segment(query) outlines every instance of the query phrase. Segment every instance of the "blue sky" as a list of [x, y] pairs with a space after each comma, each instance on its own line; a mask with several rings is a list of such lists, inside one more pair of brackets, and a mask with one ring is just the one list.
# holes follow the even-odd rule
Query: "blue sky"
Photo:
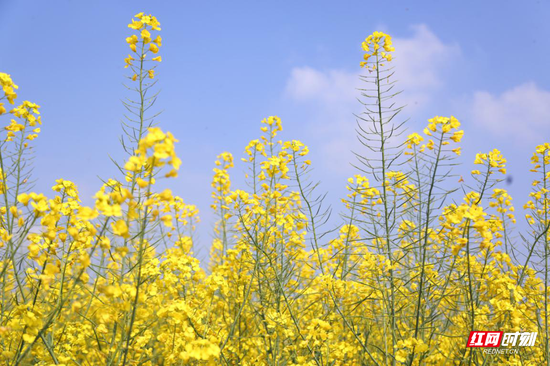
[[[124, 111], [120, 100], [129, 95], [122, 85], [126, 72], [123, 59], [129, 54], [125, 39], [131, 33], [127, 25], [134, 14], [141, 11], [155, 15], [161, 21], [163, 42], [161, 53], [163, 61], [157, 70], [161, 92], [158, 104], [161, 128], [172, 132], [180, 141], [176, 151], [184, 162], [180, 176], [169, 183], [172, 189], [190, 203], [198, 204], [203, 222], [199, 230], [202, 248], [208, 248], [213, 217], [209, 209], [211, 172], [216, 155], [229, 150], [239, 159], [247, 142], [258, 137], [261, 119], [274, 114], [283, 119], [283, 139], [299, 139], [310, 146], [316, 179], [322, 180], [322, 189], [329, 192], [328, 200], [339, 212], [338, 198], [345, 194], [345, 179], [356, 172], [347, 162], [354, 161], [349, 149], [354, 149], [354, 114], [361, 111], [355, 100], [362, 40], [376, 29], [388, 32], [395, 38], [396, 74], [404, 91], [401, 101], [408, 104], [402, 116], [412, 118], [407, 126], [410, 131], [420, 130], [433, 115], [454, 115], [464, 124], [463, 169], [471, 169], [475, 153], [500, 148], [508, 159], [513, 182], [508, 187], [519, 209], [527, 198], [531, 178], [526, 167], [535, 145], [550, 140], [550, 74], [547, 70], [550, 46], [550, 3], [541, 1], [406, 1], [384, 2], [358, 1], [219, 2], [149, 1], [0, 1], [0, 29], [3, 45], [0, 55], [0, 71], [10, 74], [19, 87], [20, 100], [30, 100], [42, 106], [43, 129], [36, 144], [35, 176], [39, 178], [36, 191], [48, 191], [57, 177], [77, 182], [85, 203], [91, 204], [94, 192], [101, 186], [98, 176], [105, 178], [117, 176], [108, 155], [120, 160], [123, 156], [118, 140], [121, 132], [119, 122]], [[242, 183], [242, 165], [231, 172], [236, 185]]]

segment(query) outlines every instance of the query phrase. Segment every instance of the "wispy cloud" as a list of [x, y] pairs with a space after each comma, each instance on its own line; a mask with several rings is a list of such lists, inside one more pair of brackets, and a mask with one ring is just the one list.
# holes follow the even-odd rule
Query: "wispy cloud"
[[505, 91], [498, 96], [485, 91], [474, 92], [471, 106], [472, 120], [476, 126], [490, 133], [519, 145], [539, 143], [550, 135], [550, 91], [541, 89], [533, 82], [528, 82]]

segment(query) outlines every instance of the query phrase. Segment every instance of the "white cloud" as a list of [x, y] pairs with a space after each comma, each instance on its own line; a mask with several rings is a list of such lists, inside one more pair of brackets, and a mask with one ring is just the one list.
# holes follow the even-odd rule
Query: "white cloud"
[[[356, 99], [361, 95], [357, 89], [366, 86], [359, 80], [360, 70], [357, 65], [357, 72], [342, 70], [318, 70], [306, 66], [294, 68], [287, 83], [285, 95], [299, 103], [307, 103], [315, 107], [317, 114], [315, 118], [315, 131], [323, 141], [324, 154], [323, 159], [329, 169], [337, 171], [347, 170], [348, 162], [355, 162], [350, 150], [358, 150], [353, 113], [362, 110]], [[409, 116], [429, 103], [434, 92], [443, 86], [443, 73], [448, 65], [461, 54], [457, 44], [446, 44], [424, 25], [412, 26], [413, 34], [411, 38], [394, 38], [395, 54], [395, 76], [398, 81], [396, 90], [405, 90], [398, 98], [398, 104], [408, 106], [404, 114]]]
[[340, 70], [329, 70], [326, 72], [322, 72], [309, 67], [300, 67], [292, 70], [290, 79], [287, 84], [287, 94], [293, 98], [300, 101], [319, 101], [325, 103], [337, 103], [348, 102], [356, 97], [357, 93], [355, 88], [359, 86], [358, 74], [351, 73]]
[[509, 139], [517, 143], [539, 143], [550, 135], [550, 92], [539, 88], [534, 82], [528, 82], [506, 91], [499, 95], [494, 95], [484, 91], [474, 92], [472, 106], [472, 119], [476, 126], [480, 126], [499, 137]]
[[394, 42], [396, 50], [395, 54], [396, 75], [400, 83], [400, 88], [407, 90], [409, 89], [417, 91], [422, 90], [432, 90], [441, 87], [443, 84], [441, 73], [448, 64], [460, 55], [460, 47], [456, 44], [444, 44], [425, 24], [411, 26], [415, 34], [410, 38], [395, 38]]

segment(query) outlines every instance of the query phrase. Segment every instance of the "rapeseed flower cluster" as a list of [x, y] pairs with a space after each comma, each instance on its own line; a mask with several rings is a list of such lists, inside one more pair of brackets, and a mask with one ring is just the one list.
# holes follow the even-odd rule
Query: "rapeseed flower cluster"
[[[377, 65], [378, 61], [392, 61], [393, 57], [391, 53], [395, 51], [395, 48], [393, 46], [392, 37], [385, 33], [377, 31], [367, 37], [363, 43], [362, 41], [362, 48], [365, 53], [363, 58], [365, 59], [360, 64], [361, 67], [369, 68], [373, 70], [380, 66], [383, 66], [383, 64]], [[375, 62], [369, 64], [369, 61], [373, 55], [376, 60]]]

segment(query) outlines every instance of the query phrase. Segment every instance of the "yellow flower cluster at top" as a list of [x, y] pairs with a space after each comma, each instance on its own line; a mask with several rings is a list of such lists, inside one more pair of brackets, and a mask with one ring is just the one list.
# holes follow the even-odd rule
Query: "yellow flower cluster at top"
[[25, 134], [26, 127], [32, 127], [31, 132], [26, 134], [24, 138], [31, 141], [36, 138], [41, 130], [41, 128], [36, 126], [42, 124], [40, 113], [38, 110], [41, 107], [36, 104], [28, 101], [24, 101], [23, 104], [13, 109], [11, 113], [23, 121], [23, 124], [19, 123], [14, 119], [12, 119], [10, 125], [6, 126], [7, 134], [6, 141], [12, 141], [16, 135], [16, 132], [21, 131]]
[[533, 172], [538, 172], [541, 167], [541, 163], [544, 164], [550, 164], [550, 143], [545, 143], [543, 144], [539, 145], [536, 147], [535, 154], [534, 152], [531, 159], [531, 163], [535, 166], [530, 170]]
[[[7, 132], [5, 141], [13, 141], [19, 131], [21, 138], [20, 142], [23, 148], [28, 147], [28, 142], [24, 140], [32, 141], [37, 137], [41, 130], [37, 125], [41, 125], [42, 123], [39, 110], [40, 106], [34, 103], [24, 100], [22, 104], [10, 110], [9, 113], [15, 118], [10, 120], [10, 124], [4, 127]], [[11, 76], [5, 73], [0, 73], [0, 84], [2, 87], [3, 95], [0, 97], [0, 101], [7, 99], [10, 104], [14, 104], [17, 97], [17, 95], [14, 90], [18, 89], [17, 85], [13, 83]], [[0, 116], [6, 114], [7, 111], [4, 105], [4, 103], [0, 102]], [[30, 132], [27, 130], [28, 126], [32, 128]]]
[[[151, 183], [154, 183], [154, 179], [150, 173], [153, 168], [159, 168], [169, 164], [173, 168], [164, 176], [169, 177], [177, 177], [177, 172], [181, 165], [181, 161], [175, 153], [175, 144], [178, 140], [169, 132], [164, 133], [159, 127], [152, 127], [148, 129], [148, 134], [140, 141], [135, 155], [130, 157], [124, 168], [131, 173], [135, 173], [145, 171], [146, 175], [150, 177]], [[142, 188], [151, 184], [142, 179], [138, 183]], [[148, 154], [148, 150], [152, 150], [152, 155]]]
[[377, 204], [382, 204], [383, 202], [380, 196], [380, 191], [375, 187], [371, 187], [369, 181], [366, 177], [360, 175], [356, 175], [353, 177], [348, 178], [348, 184], [345, 188], [352, 193], [347, 195], [347, 200], [342, 198], [342, 202], [346, 205], [346, 208], [351, 209], [355, 204], [359, 203], [365, 206], [369, 205], [373, 206]]
[[211, 206], [214, 211], [218, 210], [218, 208], [222, 210], [227, 210], [228, 208], [223, 201], [223, 197], [229, 193], [231, 185], [228, 173], [226, 171], [234, 166], [233, 161], [233, 157], [231, 153], [227, 152], [223, 152], [223, 153], [217, 156], [217, 160], [215, 162], [216, 167], [213, 169], [214, 175], [211, 185], [214, 189], [212, 196], [214, 202]]
[[[0, 84], [2, 88], [4, 94], [0, 100], [6, 98], [10, 104], [14, 104], [14, 101], [17, 97], [15, 90], [18, 89], [18, 86], [14, 84], [9, 74], [3, 73], [0, 72]], [[6, 112], [4, 108], [2, 103], [0, 103], [0, 115]]]
[[[364, 61], [360, 62], [360, 66], [372, 69], [377, 69], [377, 64], [381, 61], [391, 61], [393, 57], [391, 53], [395, 51], [395, 49], [392, 45], [392, 37], [388, 34], [381, 32], [377, 31], [370, 35], [362, 43], [362, 48], [365, 52], [364, 57]], [[376, 60], [369, 64], [369, 59], [374, 56]], [[379, 65], [383, 67], [383, 64]], [[382, 52], [381, 47], [383, 50]]]
[[[428, 120], [429, 124], [423, 131], [425, 135], [429, 138], [427, 144], [421, 144], [424, 140], [423, 136], [417, 133], [413, 133], [408, 136], [406, 142], [407, 149], [411, 150], [416, 148], [418, 146], [418, 152], [424, 152], [425, 149], [432, 150], [436, 149], [436, 145], [441, 148], [452, 143], [450, 142], [459, 143], [464, 135], [464, 131], [459, 129], [461, 125], [459, 121], [454, 116], [446, 117], [436, 116], [433, 118]], [[450, 150], [457, 155], [461, 155], [461, 148], [459, 147]], [[406, 155], [414, 155], [414, 152], [408, 151], [407, 150]], [[432, 138], [437, 131], [437, 137], [436, 141]]]
[[[539, 178], [532, 182], [533, 191], [529, 193], [530, 198], [524, 206], [524, 209], [528, 209], [532, 212], [525, 214], [528, 223], [532, 226], [539, 225], [544, 228], [550, 227], [550, 216], [547, 212], [550, 205], [550, 143], [545, 143], [537, 146], [531, 158], [532, 169], [530, 169], [531, 172], [540, 174]], [[545, 238], [550, 243], [550, 229]]]
[[273, 138], [277, 135], [277, 132], [282, 131], [282, 127], [281, 120], [279, 117], [275, 116], [271, 116], [266, 119], [263, 119], [261, 123], [267, 125], [260, 128], [264, 132], [270, 131], [270, 135], [272, 139]]
[[[145, 15], [142, 12], [135, 15], [136, 20], [132, 20], [128, 27], [139, 32], [138, 36], [135, 34], [126, 38], [126, 41], [136, 57], [135, 59], [131, 54], [125, 60], [125, 68], [134, 66], [134, 61], [139, 60], [140, 64], [139, 71], [135, 70], [134, 75], [130, 78], [133, 80], [144, 77], [145, 73], [150, 79], [154, 79], [154, 67], [143, 71], [143, 64], [146, 60], [147, 52], [157, 55], [162, 44], [162, 37], [158, 34], [155, 38], [151, 32], [160, 31], [160, 24], [154, 15]], [[159, 55], [151, 58], [151, 61], [161, 62], [163, 58]]]
[[[488, 153], [480, 153], [476, 154], [476, 158], [475, 159], [474, 164], [479, 165], [486, 165], [487, 167], [488, 174], [494, 174], [494, 170], [490, 168], [496, 168], [501, 174], [506, 174], [506, 170], [505, 165], [507, 161], [499, 150], [495, 149]], [[473, 170], [472, 173], [474, 175], [479, 175], [482, 173], [478, 170]]]

